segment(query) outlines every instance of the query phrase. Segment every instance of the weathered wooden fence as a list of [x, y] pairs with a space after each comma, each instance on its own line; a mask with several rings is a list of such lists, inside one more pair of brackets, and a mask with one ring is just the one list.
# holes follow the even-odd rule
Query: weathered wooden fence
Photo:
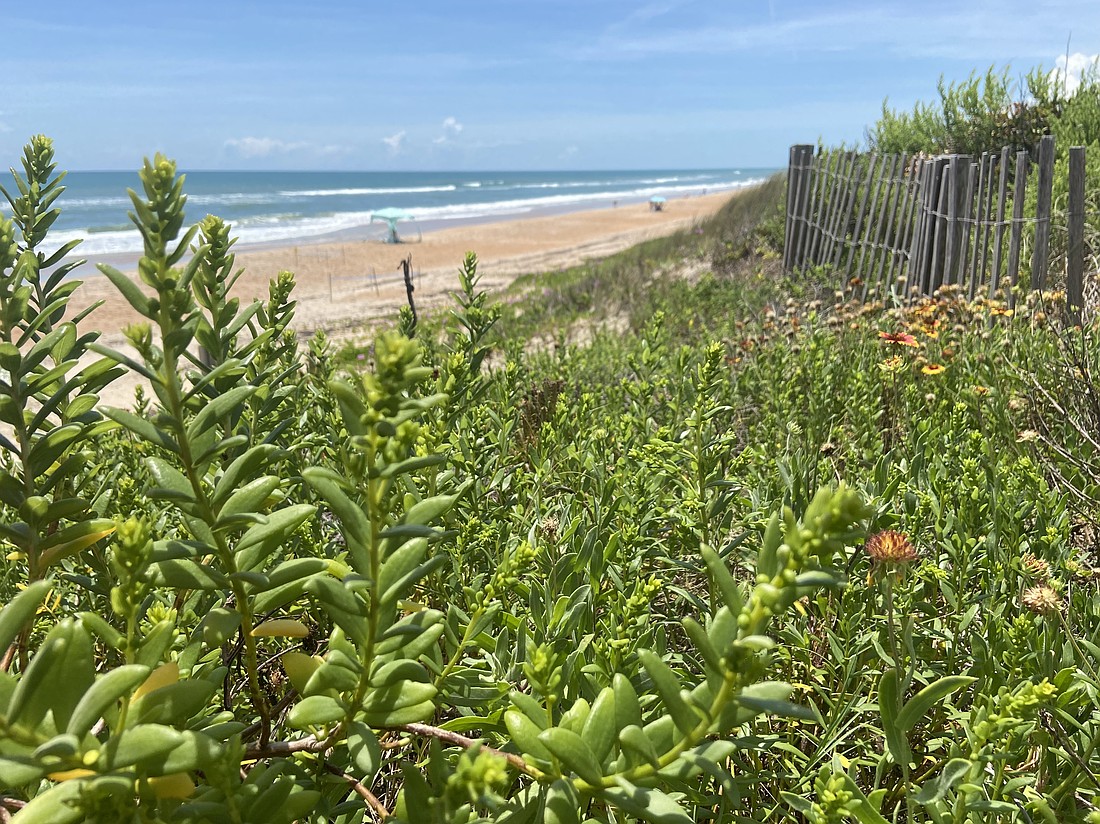
[[[1043, 137], [1038, 149], [1035, 205], [1028, 211], [1029, 153], [1005, 149], [976, 158], [964, 155], [916, 156], [832, 151], [815, 153], [813, 145], [795, 145], [790, 149], [784, 266], [790, 271], [821, 265], [863, 281], [863, 297], [892, 295], [901, 300], [931, 294], [943, 285], [956, 284], [972, 299], [984, 292], [993, 297], [1001, 289], [1011, 306], [1022, 274], [1028, 289], [1048, 288], [1054, 169], [1054, 137]], [[1076, 146], [1069, 151], [1068, 207], [1059, 218], [1065, 225], [1065, 287], [1069, 313], [1078, 317], [1083, 304], [1085, 148]], [[1021, 259], [1030, 250], [1030, 260]]]

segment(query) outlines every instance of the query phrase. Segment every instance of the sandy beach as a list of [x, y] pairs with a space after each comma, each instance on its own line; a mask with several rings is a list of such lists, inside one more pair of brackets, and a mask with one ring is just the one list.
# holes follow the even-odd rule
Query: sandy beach
[[[513, 219], [449, 228], [424, 234], [420, 241], [395, 245], [371, 241], [319, 243], [237, 251], [237, 267], [245, 269], [234, 291], [243, 300], [266, 297], [270, 279], [283, 269], [295, 273], [297, 305], [294, 328], [307, 337], [319, 328], [337, 334], [380, 317], [393, 316], [406, 299], [399, 262], [410, 254], [417, 277], [415, 297], [418, 307], [429, 308], [448, 298], [457, 285], [457, 272], [467, 251], [477, 252], [482, 286], [490, 290], [500, 289], [519, 274], [557, 270], [609, 255], [648, 239], [689, 227], [717, 211], [735, 193], [727, 192], [669, 200], [663, 211], [654, 212], [644, 203], [541, 217]], [[106, 278], [91, 274], [75, 294], [71, 305], [78, 308], [103, 299], [104, 303], [84, 322], [85, 328], [99, 328], [105, 341], [114, 346], [122, 340], [121, 329], [138, 318]]]
[[[372, 241], [318, 243], [238, 251], [237, 267], [245, 269], [233, 292], [243, 300], [267, 297], [269, 280], [282, 270], [291, 270], [296, 277], [294, 329], [305, 338], [320, 328], [339, 340], [375, 321], [394, 317], [407, 298], [399, 267], [402, 259], [411, 254], [416, 280], [415, 300], [420, 311], [445, 303], [458, 285], [457, 273], [467, 251], [477, 252], [482, 286], [491, 291], [501, 289], [519, 274], [554, 271], [610, 255], [648, 239], [686, 229], [713, 214], [737, 192], [726, 192], [668, 200], [663, 211], [655, 212], [645, 202], [587, 211], [460, 226], [423, 234], [420, 241], [396, 245]], [[103, 343], [126, 350], [122, 329], [139, 318], [104, 276], [85, 277], [70, 306], [85, 307], [97, 301], [104, 301], [83, 323], [83, 327], [101, 330]], [[129, 405], [136, 380], [128, 376], [110, 387], [101, 400], [112, 405]]]

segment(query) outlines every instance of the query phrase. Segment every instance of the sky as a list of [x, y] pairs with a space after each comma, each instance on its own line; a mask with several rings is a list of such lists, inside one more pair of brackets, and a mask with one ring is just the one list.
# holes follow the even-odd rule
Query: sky
[[159, 150], [187, 169], [506, 170], [780, 167], [793, 143], [855, 143], [880, 113], [885, 98], [897, 109], [935, 98], [938, 79], [959, 80], [995, 65], [1020, 76], [1036, 66], [1085, 65], [1100, 52], [1100, 3], [1095, 0], [926, 0], [902, 2], [863, 0], [640, 0], [273, 0], [200, 4], [138, 0], [20, 3], [7, 0], [0, 39], [0, 167], [16, 164], [26, 138], [41, 132], [53, 138], [62, 168], [131, 170]]

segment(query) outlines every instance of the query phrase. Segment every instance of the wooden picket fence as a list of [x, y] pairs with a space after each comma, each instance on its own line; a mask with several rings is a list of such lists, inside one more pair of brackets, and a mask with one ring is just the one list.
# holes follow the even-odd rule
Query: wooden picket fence
[[[789, 272], [822, 265], [863, 282], [863, 298], [892, 296], [902, 302], [954, 283], [971, 298], [1001, 293], [1012, 306], [1022, 277], [1024, 288], [1045, 289], [1048, 281], [1054, 166], [1054, 137], [1046, 136], [1038, 147], [1035, 206], [1029, 215], [1026, 208], [1030, 161], [1027, 151], [987, 153], [976, 159], [966, 155], [918, 156], [832, 151], [815, 153], [813, 145], [794, 145], [790, 149], [784, 265]], [[1083, 302], [1085, 199], [1085, 148], [1075, 147], [1069, 150], [1068, 209], [1057, 217], [1066, 224], [1065, 287], [1068, 312], [1079, 318]]]

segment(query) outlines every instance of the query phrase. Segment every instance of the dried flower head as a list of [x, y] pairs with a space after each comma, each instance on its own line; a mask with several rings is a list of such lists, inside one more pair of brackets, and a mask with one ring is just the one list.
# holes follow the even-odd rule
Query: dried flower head
[[1055, 589], [1048, 584], [1041, 584], [1024, 590], [1021, 601], [1028, 610], [1040, 615], [1051, 615], [1059, 612], [1062, 605], [1061, 597]]
[[1025, 553], [1020, 560], [1025, 574], [1034, 579], [1044, 580], [1050, 577], [1050, 567], [1047, 561], [1030, 553]]
[[902, 533], [892, 530], [884, 530], [869, 537], [866, 542], [865, 548], [868, 554], [876, 564], [895, 566], [907, 565], [918, 559], [918, 553], [908, 538]]

